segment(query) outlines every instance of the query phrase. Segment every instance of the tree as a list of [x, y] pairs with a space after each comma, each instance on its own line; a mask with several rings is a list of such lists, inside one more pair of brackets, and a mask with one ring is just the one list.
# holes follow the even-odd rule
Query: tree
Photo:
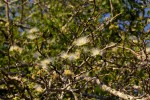
[[0, 3], [0, 98], [5, 99], [12, 99], [16, 100], [23, 99], [37, 99], [41, 100], [58, 99], [62, 100], [71, 99], [78, 100], [83, 99], [103, 99], [101, 100], [109, 99], [113, 100], [120, 99], [127, 99], [146, 100], [150, 99], [150, 62], [149, 64], [150, 56], [149, 57], [150, 49], [150, 36], [149, 31], [145, 29], [148, 23], [149, 23], [148, 13], [145, 9], [150, 5], [149, 0], [80, 0], [80, 2], [77, 0], [1, 0]]

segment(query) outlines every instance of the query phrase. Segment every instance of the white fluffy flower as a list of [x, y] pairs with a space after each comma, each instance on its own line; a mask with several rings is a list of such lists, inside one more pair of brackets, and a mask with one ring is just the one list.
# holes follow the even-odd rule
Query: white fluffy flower
[[16, 45], [14, 45], [10, 47], [9, 51], [15, 51], [21, 53], [22, 53], [22, 51], [23, 49]]
[[48, 63], [49, 65], [52, 61], [52, 59], [48, 58], [43, 60], [40, 62], [40, 64], [42, 67], [42, 68], [47, 70], [48, 66]]
[[28, 31], [29, 33], [33, 33], [38, 32], [38, 29], [35, 27], [33, 28]]
[[66, 53], [63, 53], [59, 56], [62, 58], [66, 59], [70, 56]]
[[32, 34], [28, 34], [27, 37], [29, 39], [33, 40], [37, 38], [37, 36]]
[[80, 58], [80, 51], [76, 51], [75, 53], [63, 53], [59, 56], [62, 58], [71, 60], [75, 60]]
[[100, 50], [96, 48], [93, 48], [91, 51], [92, 56], [95, 56], [100, 54]]
[[37, 84], [33, 87], [37, 90], [35, 91], [42, 92], [44, 89], [40, 86], [42, 85]]
[[71, 60], [75, 60], [79, 59], [80, 55], [76, 53], [70, 53], [68, 59]]
[[80, 46], [81, 46], [89, 42], [89, 38], [88, 40], [87, 36], [83, 37], [81, 37], [77, 39], [74, 43], [75, 45]]
[[149, 53], [150, 53], [150, 47], [146, 47], [146, 52]]
[[35, 52], [33, 55], [34, 58], [38, 58], [42, 55], [38, 52]]

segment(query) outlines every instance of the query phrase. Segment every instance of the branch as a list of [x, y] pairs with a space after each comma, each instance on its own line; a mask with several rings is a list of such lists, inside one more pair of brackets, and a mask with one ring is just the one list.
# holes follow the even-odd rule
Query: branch
[[93, 33], [99, 30], [101, 30], [99, 31], [103, 30], [105, 25], [107, 25], [117, 18], [117, 17], [121, 15], [123, 13], [119, 12], [121, 13], [117, 14], [109, 20], [107, 21], [106, 22], [106, 23], [101, 24]]
[[[13, 22], [13, 25], [21, 28], [32, 29], [26, 25], [22, 24], [18, 22]], [[0, 18], [0, 22], [7, 23], [6, 19]]]
[[103, 85], [101, 81], [100, 83], [100, 80], [98, 78], [94, 77], [82, 76], [78, 76], [80, 77], [76, 77], [76, 80], [83, 80], [93, 82], [91, 83], [99, 85], [102, 89], [103, 90], [108, 92], [120, 98], [127, 100], [149, 100], [150, 98], [150, 96], [144, 98], [143, 96], [143, 98], [137, 97], [135, 97], [131, 95], [126, 94], [122, 92], [116, 90], [104, 84]]
[[116, 47], [120, 48], [125, 49], [132, 53], [137, 59], [142, 60], [142, 61], [146, 59], [145, 55], [143, 53], [141, 54], [136, 53], [135, 51], [127, 47], [119, 46]]
[[113, 12], [114, 8], [112, 4], [112, 0], [108, 0], [110, 1], [111, 13], [113, 17]]
[[94, 98], [100, 100], [111, 100], [112, 98], [112, 96], [104, 96], [92, 94], [84, 93], [81, 94], [85, 97], [92, 98]]

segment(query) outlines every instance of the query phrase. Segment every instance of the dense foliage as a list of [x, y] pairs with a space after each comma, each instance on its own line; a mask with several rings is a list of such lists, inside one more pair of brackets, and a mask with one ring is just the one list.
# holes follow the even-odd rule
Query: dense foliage
[[93, 100], [97, 99], [104, 100], [133, 99], [140, 99], [145, 100], [150, 98], [150, 35], [147, 26], [150, 23], [148, 7], [150, 6], [150, 0], [74, 0], [0, 0], [0, 99], [9, 99], [18, 100], [22, 99], [37, 100], [82, 100], [92, 99]]

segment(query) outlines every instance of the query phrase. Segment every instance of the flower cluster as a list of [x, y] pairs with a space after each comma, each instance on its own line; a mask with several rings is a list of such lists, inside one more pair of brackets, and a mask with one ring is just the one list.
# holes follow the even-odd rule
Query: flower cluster
[[83, 37], [78, 38], [75, 42], [74, 40], [74, 44], [77, 46], [81, 46], [84, 45], [89, 42], [89, 38], [88, 40], [87, 36]]
[[14, 45], [10, 47], [9, 51], [15, 51], [21, 53], [22, 53], [22, 50], [24, 50], [20, 47], [16, 45]]

